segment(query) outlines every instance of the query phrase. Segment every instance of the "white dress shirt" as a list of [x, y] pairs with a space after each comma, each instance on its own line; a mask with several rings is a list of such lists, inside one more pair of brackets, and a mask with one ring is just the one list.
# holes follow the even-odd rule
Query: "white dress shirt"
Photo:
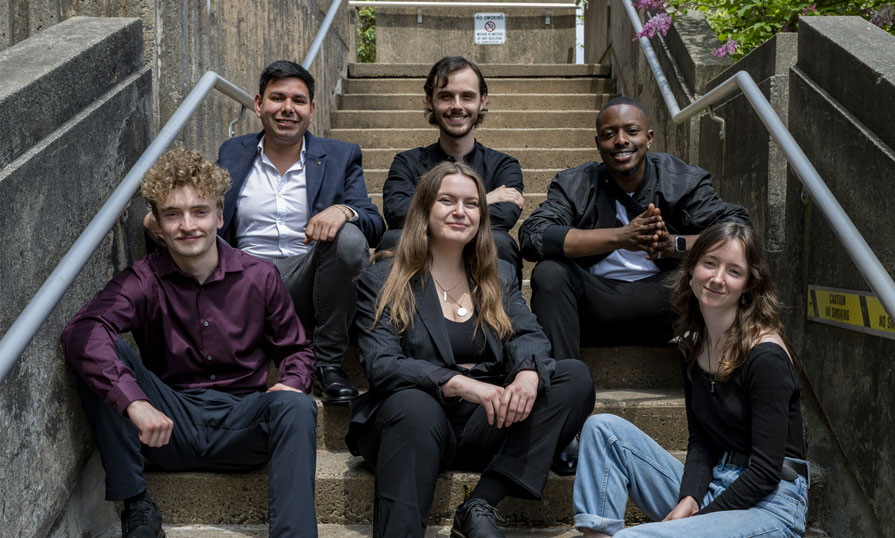
[[281, 258], [304, 254], [310, 250], [312, 244], [304, 245], [305, 231], [310, 217], [308, 203], [305, 161], [306, 157], [307, 136], [303, 141], [300, 157], [282, 176], [264, 152], [264, 136], [257, 145], [257, 154], [250, 172], [238, 196], [236, 207], [236, 241], [239, 248], [253, 255], [268, 258]]

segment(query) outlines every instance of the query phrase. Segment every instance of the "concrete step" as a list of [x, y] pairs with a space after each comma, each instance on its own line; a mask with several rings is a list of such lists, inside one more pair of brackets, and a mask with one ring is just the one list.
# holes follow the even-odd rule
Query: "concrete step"
[[[597, 110], [571, 110], [561, 111], [539, 110], [517, 111], [495, 110], [489, 112], [485, 121], [488, 127], [497, 128], [528, 128], [539, 129], [563, 126], [573, 128], [594, 128]], [[421, 111], [376, 111], [338, 110], [331, 114], [332, 129], [350, 128], [361, 129], [395, 128], [425, 128], [430, 126]]]
[[[682, 388], [643, 389], [597, 389], [596, 400], [593, 413], [612, 413], [623, 417], [636, 425], [649, 434], [667, 449], [682, 450], [686, 448], [687, 437], [686, 420]], [[344, 439], [348, 424], [349, 412], [347, 405], [324, 405], [318, 401], [318, 423], [317, 436], [318, 448], [333, 450], [347, 450]]]
[[[268, 538], [268, 530], [266, 525], [164, 525], [168, 538]], [[372, 527], [368, 525], [352, 525], [322, 524], [318, 527], [318, 538], [365, 538], [372, 537]], [[575, 538], [582, 537], [580, 533], [568, 527], [542, 529], [505, 529], [506, 538]], [[450, 526], [430, 526], [426, 533], [425, 538], [450, 537]]]
[[[548, 184], [562, 169], [558, 168], [523, 168], [523, 179], [526, 193], [546, 193]], [[372, 168], [364, 165], [364, 175], [368, 193], [381, 193], [383, 184], [387, 178], [388, 172], [388, 168]]]
[[[546, 110], [599, 110], [611, 96], [607, 94], [577, 93], [549, 94], [549, 96], [542, 93], [488, 93], [487, 110], [524, 110], [536, 108]], [[339, 110], [423, 110], [425, 106], [424, 94], [419, 92], [407, 93], [371, 93], [364, 94], [349, 94], [338, 96], [337, 105]]]
[[[577, 166], [588, 161], [592, 161], [600, 158], [595, 147], [573, 148], [542, 148], [507, 148], [503, 150], [517, 159], [523, 169], [530, 168], [555, 168], [564, 169]], [[390, 166], [396, 154], [407, 148], [370, 148], [363, 152], [363, 165], [371, 168], [386, 169]]]
[[[497, 150], [502, 147], [525, 148], [545, 147], [560, 148], [594, 148], [594, 128], [556, 128], [542, 129], [496, 128], [482, 127], [476, 129], [476, 139], [484, 145]], [[408, 149], [420, 146], [427, 146], [438, 140], [438, 130], [433, 127], [428, 128], [404, 129], [332, 129], [327, 133], [327, 137], [359, 144], [363, 150], [387, 148], [403, 148]]]
[[[533, 78], [542, 77], [592, 77], [596, 76], [609, 77], [611, 73], [611, 66], [607, 64], [479, 64], [478, 66], [486, 80], [504, 77], [514, 78], [519, 77]], [[353, 78], [426, 78], [433, 64], [427, 63], [390, 64], [376, 63], [350, 63], [348, 67], [348, 77]]]
[[[595, 77], [525, 77], [523, 78], [492, 78], [487, 80], [489, 93], [497, 94], [520, 93], [542, 94], [563, 93], [614, 94], [616, 90], [615, 80], [611, 78]], [[425, 75], [415, 78], [342, 78], [342, 90], [344, 94], [369, 93], [403, 93], [424, 96]]]
[[[267, 486], [268, 472], [266, 468], [257, 471], [234, 474], [190, 472], [182, 473], [146, 472], [148, 490], [158, 505], [166, 522], [180, 524], [233, 525], [259, 525], [267, 522]], [[318, 450], [315, 498], [318, 524], [329, 525], [367, 525], [371, 523], [373, 510], [373, 476], [360, 457], [354, 457], [344, 451]], [[565, 527], [564, 531], [569, 531], [572, 523], [571, 499], [574, 477], [554, 475], [551, 471], [542, 498], [539, 502], [510, 498], [503, 500], [498, 508], [508, 527]], [[464, 491], [470, 491], [478, 481], [479, 473], [450, 471], [438, 476], [430, 517], [430, 525], [449, 525], [457, 505], [463, 501]], [[646, 517], [630, 502], [625, 518], [628, 523], [642, 522]], [[681, 460], [684, 455], [678, 450], [675, 454]]]

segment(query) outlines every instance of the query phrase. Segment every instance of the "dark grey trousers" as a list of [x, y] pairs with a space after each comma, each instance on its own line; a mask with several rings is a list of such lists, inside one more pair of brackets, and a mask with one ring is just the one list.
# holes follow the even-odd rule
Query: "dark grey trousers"
[[587, 366], [578, 360], [557, 362], [549, 390], [539, 394], [527, 420], [499, 429], [489, 425], [483, 407], [462, 400], [452, 405], [442, 405], [429, 393], [416, 389], [403, 390], [389, 396], [357, 434], [358, 446], [366, 462], [374, 470], [375, 486], [373, 536], [381, 538], [424, 536], [439, 473], [449, 468], [495, 474], [514, 486], [513, 496], [540, 500], [554, 453], [567, 446], [593, 411], [595, 395], [593, 379]]
[[172, 420], [174, 425], [170, 442], [162, 447], [148, 447], [140, 443], [137, 429], [127, 417], [120, 415], [83, 383], [79, 383], [82, 400], [87, 417], [93, 429], [106, 474], [106, 499], [112, 501], [122, 500], [138, 494], [147, 489], [143, 473], [144, 457], [154, 464], [171, 471], [202, 470], [227, 472], [250, 470], [270, 462], [269, 491], [270, 537], [317, 537], [314, 497], [316, 454], [316, 404], [308, 395], [287, 391], [235, 395], [213, 390], [174, 390], [145, 368], [135, 352], [120, 339], [118, 345], [118, 357], [134, 371], [138, 383], [153, 406]]
[[545, 260], [538, 263], [532, 271], [531, 284], [532, 289], [531, 308], [552, 345], [553, 357], [558, 360], [580, 357], [580, 346], [585, 345], [659, 345], [668, 342], [672, 336], [670, 302], [670, 289], [665, 285], [666, 273], [661, 273], [632, 283], [595, 276], [571, 261]]
[[349, 223], [341, 228], [332, 242], [317, 242], [308, 253], [292, 257], [270, 260], [275, 264], [291, 295], [299, 318], [312, 340], [316, 358], [319, 366], [339, 366], [349, 344], [349, 330], [353, 325], [357, 299], [355, 280], [367, 266], [369, 259], [369, 248], [365, 237], [356, 225]]

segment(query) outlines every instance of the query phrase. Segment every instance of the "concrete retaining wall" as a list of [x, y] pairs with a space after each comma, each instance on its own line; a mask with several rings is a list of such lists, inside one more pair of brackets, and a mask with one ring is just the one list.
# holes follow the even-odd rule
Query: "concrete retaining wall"
[[[585, 26], [585, 61], [611, 61], [621, 94], [638, 98], [649, 112], [659, 150], [672, 152], [713, 172], [716, 188], [725, 199], [746, 205], [764, 240], [780, 295], [789, 308], [784, 314], [788, 334], [804, 363], [803, 389], [807, 449], [818, 479], [812, 495], [812, 522], [833, 536], [895, 536], [895, 509], [885, 501], [895, 495], [895, 478], [888, 463], [895, 457], [895, 416], [890, 412], [895, 390], [895, 369], [891, 362], [895, 341], [806, 321], [807, 286], [816, 285], [861, 290], [869, 289], [816, 208], [803, 194], [801, 182], [789, 171], [784, 157], [744, 97], [736, 94], [714, 107], [715, 114], [725, 121], [723, 140], [721, 124], [705, 115], [675, 127], [668, 122], [668, 112], [636, 41], [620, 2], [603, 0], [588, 5]], [[803, 17], [798, 35], [782, 33], [734, 65], [709, 55], [720, 43], [707, 33], [706, 25], [695, 16], [678, 20], [665, 38], [652, 41], [681, 109], [741, 69], [748, 71], [891, 274], [895, 272], [895, 245], [889, 201], [895, 194], [891, 173], [895, 166], [895, 131], [886, 111], [895, 106], [895, 38], [857, 17]]]
[[[149, 142], [151, 121], [151, 72], [143, 65], [142, 28], [137, 19], [72, 18], [0, 53], [0, 124], [6, 126], [0, 144], [0, 241], [5, 246], [0, 261], [0, 331], [5, 332]], [[117, 270], [124, 267], [142, 247], [134, 249], [144, 208], [141, 202], [138, 211], [129, 211], [105, 240], [0, 387], [0, 462], [0, 527], [4, 536], [47, 536], [54, 527], [92, 452], [92, 442], [75, 389], [74, 375], [63, 360], [58, 338], [65, 323]], [[82, 510], [83, 516], [66, 521], [67, 535], [77, 536], [114, 515], [109, 510], [99, 513]], [[79, 494], [77, 501], [102, 495], [102, 487]]]
[[[550, 23], [546, 24], [546, 10], [533, 8], [437, 8], [427, 7], [422, 9], [422, 23], [418, 22], [416, 8], [378, 7], [376, 11], [376, 63], [433, 63], [442, 57], [459, 55], [477, 63], [517, 63], [526, 64], [549, 63], [575, 63], [575, 9], [550, 9]], [[506, 43], [502, 45], [475, 45], [474, 16], [476, 12], [487, 13], [504, 13], [506, 17]]]
[[[152, 69], [153, 133], [167, 120], [205, 71], [215, 71], [252, 95], [257, 91], [259, 73], [264, 66], [276, 59], [288, 59], [301, 63], [331, 3], [327, 0], [303, 0], [292, 2], [247, 2], [240, 0], [215, 0], [188, 2], [181, 0], [126, 0], [119, 2], [104, 0], [7, 0], [0, 9], [0, 51], [44, 29], [73, 16], [82, 15], [104, 17], [137, 17], [143, 20], [143, 62]], [[312, 131], [321, 135], [329, 128], [329, 115], [348, 63], [354, 59], [354, 25], [350, 23], [347, 2], [343, 1], [332, 28], [311, 70], [318, 83], [317, 112]], [[216, 157], [218, 145], [227, 137], [227, 124], [238, 115], [239, 105], [213, 91], [212, 95], [185, 129], [177, 143]], [[260, 123], [251, 110], [237, 127], [237, 134], [260, 130]]]

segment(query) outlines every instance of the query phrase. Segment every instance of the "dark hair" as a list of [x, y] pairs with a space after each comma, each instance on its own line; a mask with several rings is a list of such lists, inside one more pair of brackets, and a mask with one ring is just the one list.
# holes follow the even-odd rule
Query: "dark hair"
[[679, 345], [687, 358], [689, 372], [706, 341], [706, 327], [698, 302], [691, 289], [690, 282], [697, 264], [709, 252], [730, 241], [737, 241], [743, 244], [749, 278], [739, 302], [736, 318], [720, 342], [721, 354], [718, 376], [719, 380], [726, 380], [746, 359], [750, 350], [769, 332], [776, 332], [782, 340], [795, 365], [799, 364], [795, 354], [783, 333], [783, 326], [778, 314], [781, 304], [771, 285], [770, 270], [757, 235], [751, 226], [738, 222], [723, 222], [714, 225], [701, 233], [692, 248], [688, 249], [683, 261], [669, 281], [671, 289], [671, 307], [676, 316], [674, 327], [675, 336], [679, 337]]
[[649, 123], [648, 115], [643, 105], [636, 100], [629, 97], [619, 96], [611, 99], [601, 108], [596, 118], [596, 130], [599, 130], [600, 126], [600, 115], [606, 110], [615, 106], [626, 105], [632, 106], [638, 109], [643, 114], [647, 127]]
[[259, 94], [263, 98], [266, 87], [272, 81], [288, 78], [298, 78], [306, 84], [309, 94], [309, 100], [313, 103], [315, 91], [315, 81], [312, 75], [303, 67], [295, 62], [284, 60], [279, 60], [273, 62], [264, 68], [260, 76], [259, 83]]
[[[480, 97], [488, 93], [486, 82], [480, 70], [476, 64], [460, 56], [449, 56], [441, 59], [434, 64], [431, 69], [424, 85], [424, 91], [430, 102], [433, 97], [435, 88], [441, 88], [447, 85], [449, 75], [455, 72], [468, 68], [472, 69], [479, 81], [479, 91]], [[426, 116], [430, 125], [437, 125], [431, 106], [427, 105], [426, 112]], [[486, 110], [482, 110], [479, 114], [475, 125], [477, 128], [483, 121]]]

